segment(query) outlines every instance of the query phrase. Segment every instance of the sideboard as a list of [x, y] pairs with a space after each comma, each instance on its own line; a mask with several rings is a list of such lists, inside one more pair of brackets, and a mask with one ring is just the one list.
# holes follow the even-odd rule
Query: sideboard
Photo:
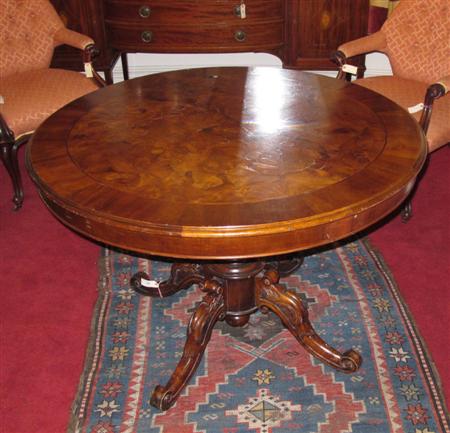
[[[69, 28], [85, 33], [94, 39], [99, 50], [95, 63], [97, 69], [104, 72], [108, 81], [112, 82], [112, 68], [121, 56], [124, 67], [124, 74], [127, 78], [126, 53], [136, 52], [155, 53], [201, 53], [266, 52], [281, 58], [284, 67], [311, 70], [334, 70], [337, 66], [330, 61], [330, 54], [342, 43], [365, 35], [367, 31], [369, 0], [51, 0]], [[68, 47], [58, 47], [51, 66], [75, 69], [79, 68], [79, 54]], [[364, 56], [353, 59], [354, 64], [364, 66]]]

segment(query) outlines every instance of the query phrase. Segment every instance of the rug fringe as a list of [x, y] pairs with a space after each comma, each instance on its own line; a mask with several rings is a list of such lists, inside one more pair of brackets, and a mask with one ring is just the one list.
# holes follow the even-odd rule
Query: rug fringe
[[[431, 380], [434, 386], [430, 386], [430, 392], [435, 392], [435, 396], [434, 401], [441, 401], [444, 407], [439, 412], [439, 416], [448, 423], [443, 427], [445, 431], [450, 433], [449, 427], [450, 421], [448, 406], [443, 392], [442, 383], [440, 376], [434, 361], [425, 341], [420, 332], [412, 314], [390, 269], [380, 251], [372, 243], [367, 237], [366, 237], [361, 239], [362, 242], [382, 270], [386, 277], [389, 285], [394, 295], [394, 298], [397, 302], [400, 313], [403, 310], [406, 317], [405, 324], [409, 324], [411, 328], [410, 333], [411, 337], [414, 335], [424, 351], [428, 355], [425, 359], [430, 369]], [[424, 375], [426, 378], [426, 371]]]
[[91, 391], [91, 378], [97, 367], [97, 356], [102, 349], [98, 345], [99, 340], [98, 336], [102, 334], [105, 314], [105, 304], [110, 297], [112, 284], [111, 280], [110, 263], [110, 251], [106, 248], [102, 248], [98, 263], [98, 271], [99, 277], [97, 285], [98, 296], [96, 301], [90, 326], [89, 338], [82, 370], [76, 394], [70, 410], [70, 416], [67, 429], [67, 433], [80, 433], [83, 427], [85, 415], [85, 405], [89, 402], [89, 398]]

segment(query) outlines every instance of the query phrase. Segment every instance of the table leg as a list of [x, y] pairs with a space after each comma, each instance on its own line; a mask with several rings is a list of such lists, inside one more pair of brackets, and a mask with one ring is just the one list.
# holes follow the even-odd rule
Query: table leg
[[194, 373], [203, 355], [205, 349], [210, 339], [213, 328], [216, 322], [225, 318], [225, 306], [223, 294], [223, 287], [218, 283], [212, 280], [208, 280], [201, 289], [206, 293], [190, 320], [187, 330], [187, 338], [182, 356], [174, 372], [168, 382], [165, 386], [158, 385], [153, 392], [150, 403], [154, 406], [162, 410], [167, 410], [175, 401], [180, 393]]
[[302, 299], [294, 291], [288, 290], [278, 284], [279, 276], [278, 272], [274, 269], [270, 269], [265, 272], [263, 278], [256, 279], [256, 302], [261, 309], [269, 309], [275, 313], [282, 321], [286, 327], [305, 349], [315, 357], [334, 368], [347, 373], [355, 372], [359, 367], [362, 361], [361, 355], [352, 349], [342, 353], [332, 347], [319, 337], [313, 328], [309, 320], [307, 310], [303, 303]]
[[130, 285], [135, 291], [145, 296], [158, 297], [167, 297], [181, 290], [189, 288], [192, 285], [204, 282], [205, 278], [202, 269], [202, 265], [187, 263], [173, 263], [169, 279], [160, 283], [154, 282], [153, 286], [145, 285], [145, 281], [152, 281], [148, 275], [144, 272], [138, 272], [131, 277]]

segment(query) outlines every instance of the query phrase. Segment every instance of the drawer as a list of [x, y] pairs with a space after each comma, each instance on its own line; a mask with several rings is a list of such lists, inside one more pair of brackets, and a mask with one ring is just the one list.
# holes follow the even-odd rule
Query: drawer
[[284, 0], [245, 0], [246, 19], [242, 19], [237, 14], [236, 8], [241, 4], [241, 0], [189, 1], [160, 1], [144, 0], [140, 1], [106, 0], [105, 5], [105, 17], [107, 21], [122, 22], [126, 21], [141, 22], [149, 22], [155, 24], [170, 24], [174, 23], [185, 24], [207, 24], [227, 22], [264, 20], [271, 19], [283, 19], [284, 15], [283, 8]]
[[107, 25], [110, 45], [115, 48], [123, 51], [136, 52], [216, 52], [225, 51], [232, 52], [273, 49], [280, 48], [283, 44], [283, 21], [249, 25], [225, 25], [203, 26], [166, 26], [162, 25], [134, 26], [126, 26], [114, 24]]

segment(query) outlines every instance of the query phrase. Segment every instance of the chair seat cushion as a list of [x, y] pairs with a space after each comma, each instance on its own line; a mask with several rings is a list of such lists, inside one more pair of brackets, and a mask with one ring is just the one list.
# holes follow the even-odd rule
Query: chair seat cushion
[[63, 106], [79, 97], [98, 89], [94, 81], [77, 72], [57, 69], [50, 69], [46, 68], [14, 74], [0, 80], [0, 93], [4, 101], [0, 106], [0, 111], [16, 138], [22, 134], [34, 131], [46, 118]]
[[[424, 83], [412, 80], [408, 80], [393, 76], [379, 76], [359, 79], [352, 82], [377, 92], [392, 100], [404, 108], [407, 109], [423, 102], [428, 85]], [[431, 120], [427, 134], [428, 147], [430, 152], [450, 142], [450, 94], [447, 94], [434, 102]], [[422, 110], [411, 115], [419, 122], [422, 112]]]

